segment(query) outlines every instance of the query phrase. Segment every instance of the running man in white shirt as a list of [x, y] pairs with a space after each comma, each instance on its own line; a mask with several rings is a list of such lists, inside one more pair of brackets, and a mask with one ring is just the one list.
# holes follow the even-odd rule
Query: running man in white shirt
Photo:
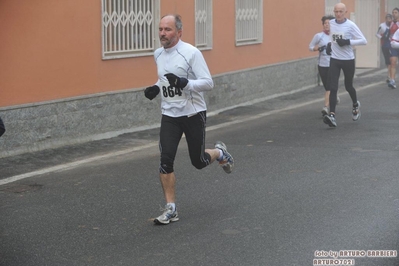
[[212, 89], [214, 84], [203, 55], [197, 48], [181, 40], [182, 32], [182, 23], [180, 15], [167, 15], [162, 17], [159, 26], [159, 36], [162, 47], [157, 49], [154, 54], [155, 61], [157, 66], [158, 80], [155, 85], [145, 89], [145, 96], [152, 101], [160, 92], [162, 99], [161, 104], [162, 114], [159, 145], [161, 155], [159, 171], [166, 204], [163, 214], [153, 220], [155, 224], [168, 224], [179, 220], [175, 202], [175, 185], [176, 179], [174, 171], [174, 162], [179, 143], [184, 133], [187, 142], [191, 163], [198, 169], [202, 169], [217, 160], [226, 173], [231, 173], [235, 161], [222, 141], [216, 141], [214, 149], [205, 149], [206, 105], [204, 98], [204, 92]]
[[327, 82], [329, 66], [330, 66], [330, 55], [326, 54], [326, 49], [327, 45], [330, 41], [330, 26], [329, 21], [335, 17], [329, 16], [323, 16], [322, 19], [323, 31], [315, 34], [312, 40], [309, 45], [309, 51], [319, 51], [318, 64], [318, 72], [325, 90], [325, 94], [324, 96], [325, 100], [324, 102], [324, 106], [321, 111], [323, 116], [329, 114], [329, 99], [330, 91]]
[[339, 77], [341, 68], [344, 74], [344, 81], [345, 87], [351, 98], [353, 103], [352, 112], [352, 117], [353, 121], [357, 121], [360, 117], [360, 103], [357, 98], [356, 90], [353, 86], [353, 81], [355, 70], [355, 58], [352, 45], [363, 45], [367, 44], [365, 37], [356, 24], [345, 17], [347, 12], [345, 4], [341, 3], [337, 3], [334, 7], [335, 20], [330, 20], [330, 30], [331, 42], [327, 47], [327, 52], [331, 52], [330, 66], [328, 78], [330, 93], [329, 101], [330, 103], [330, 113], [324, 116], [323, 121], [331, 127], [336, 127], [337, 125], [335, 115]]
[[391, 56], [390, 51], [391, 47], [390, 42], [390, 29], [392, 22], [392, 15], [390, 14], [386, 14], [385, 18], [385, 22], [381, 23], [378, 28], [376, 35], [376, 37], [380, 39], [381, 45], [381, 50], [385, 60], [385, 63], [387, 67], [387, 81], [386, 79], [387, 84], [389, 84], [391, 79], [390, 76], [391, 70], [391, 65], [390, 58]]
[[390, 80], [388, 83], [388, 87], [393, 88], [391, 89], [396, 89], [396, 84], [395, 80], [396, 74], [396, 70], [399, 54], [399, 50], [395, 44], [397, 41], [397, 34], [399, 27], [399, 8], [394, 8], [392, 12], [393, 20], [390, 27], [390, 39], [391, 43], [390, 56], [391, 63], [390, 70]]
[[399, 49], [399, 30], [396, 30], [391, 39], [391, 42], [390, 43], [392, 48], [395, 49]]
[[[396, 69], [398, 61], [399, 54], [399, 50], [391, 46], [390, 53], [390, 60], [391, 64], [390, 69], [390, 80], [388, 83], [388, 87], [394, 89], [396, 89], [396, 84], [395, 80], [396, 74]], [[390, 26], [390, 40], [392, 40], [393, 36], [398, 29], [399, 27], [399, 8], [395, 7], [392, 11], [392, 22]]]

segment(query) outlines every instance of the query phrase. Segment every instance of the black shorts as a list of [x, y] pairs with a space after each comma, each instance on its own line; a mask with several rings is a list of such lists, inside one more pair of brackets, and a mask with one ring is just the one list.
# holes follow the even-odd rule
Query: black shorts
[[390, 50], [390, 57], [399, 57], [399, 49], [395, 49], [391, 47], [390, 46], [389, 52]]
[[387, 66], [391, 64], [390, 61], [391, 54], [390, 51], [390, 47], [382, 47], [381, 49], [384, 57], [385, 63]]

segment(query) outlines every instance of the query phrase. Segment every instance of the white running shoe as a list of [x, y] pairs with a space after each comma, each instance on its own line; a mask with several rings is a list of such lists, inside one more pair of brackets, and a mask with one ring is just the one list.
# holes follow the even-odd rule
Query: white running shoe
[[357, 101], [357, 106], [353, 106], [352, 113], [352, 117], [353, 121], [357, 121], [360, 117], [361, 116], [360, 107], [361, 106], [359, 101]]
[[169, 204], [166, 204], [164, 209], [162, 208], [161, 207], [161, 211], [164, 211], [163, 214], [158, 217], [154, 219], [154, 223], [160, 225], [165, 225], [171, 223], [169, 222], [174, 222], [179, 220], [177, 209], [174, 212], [173, 210], [173, 206]]
[[329, 114], [329, 108], [325, 106], [324, 106], [321, 112], [323, 117], [324, 117], [324, 116]]
[[215, 144], [215, 148], [222, 150], [223, 156], [222, 160], [219, 160], [219, 163], [222, 167], [226, 173], [231, 173], [234, 166], [234, 160], [231, 154], [227, 151], [227, 147], [226, 146], [223, 142], [219, 141], [218, 140]]
[[389, 87], [393, 89], [396, 89], [396, 85], [395, 80], [391, 79], [388, 84], [388, 88]]

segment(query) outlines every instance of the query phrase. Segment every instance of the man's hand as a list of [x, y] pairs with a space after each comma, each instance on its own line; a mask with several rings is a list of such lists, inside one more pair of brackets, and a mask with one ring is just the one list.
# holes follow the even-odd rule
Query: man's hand
[[342, 46], [349, 45], [350, 45], [350, 40], [348, 39], [337, 39], [336, 41], [338, 45], [342, 47]]
[[144, 92], [145, 93], [145, 97], [149, 99], [150, 100], [154, 99], [159, 93], [160, 92], [160, 88], [156, 85], [152, 85], [154, 86], [148, 87], [146, 88]]
[[331, 42], [330, 41], [327, 45], [326, 50], [327, 55], [331, 55], [332, 50], [331, 46]]
[[168, 80], [171, 87], [179, 88], [182, 89], [187, 86], [188, 80], [185, 78], [176, 76], [176, 75], [172, 73], [168, 73], [164, 75], [167, 79]]
[[326, 45], [319, 47], [318, 50], [320, 52], [324, 51], [325, 48], [326, 50]]

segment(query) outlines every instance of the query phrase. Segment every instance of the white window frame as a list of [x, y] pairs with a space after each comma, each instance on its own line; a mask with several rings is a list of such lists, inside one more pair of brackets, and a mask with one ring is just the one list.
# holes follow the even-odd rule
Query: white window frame
[[152, 55], [156, 48], [159, 47], [158, 31], [160, 0], [101, 0], [102, 10], [102, 60], [135, 57]]
[[235, 21], [235, 42], [236, 46], [258, 44], [263, 42], [263, 0], [235, 0], [235, 14], [236, 12]]
[[213, 41], [213, 35], [212, 26], [213, 28], [212, 19], [213, 9], [212, 4], [213, 6], [213, 0], [195, 0], [195, 45], [198, 49], [203, 50], [207, 50], [212, 49]]

